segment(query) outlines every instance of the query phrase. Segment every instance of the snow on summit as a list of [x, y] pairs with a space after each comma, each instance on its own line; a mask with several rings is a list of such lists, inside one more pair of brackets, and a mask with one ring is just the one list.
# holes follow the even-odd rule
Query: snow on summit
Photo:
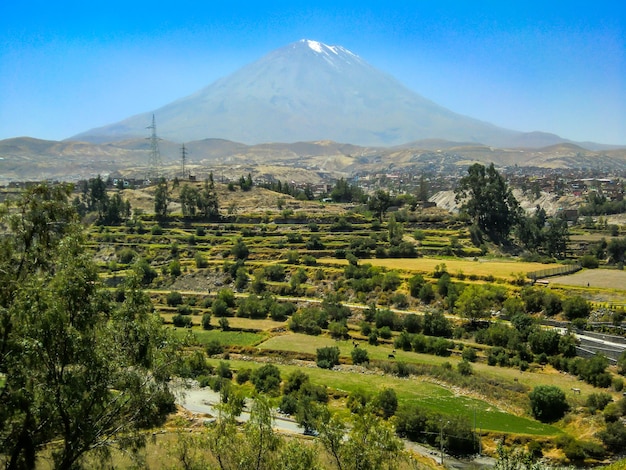
[[316, 52], [321, 53], [323, 52], [322, 47], [323, 45], [320, 43], [319, 42], [310, 40], [306, 40], [306, 42], [309, 47], [310, 48]]

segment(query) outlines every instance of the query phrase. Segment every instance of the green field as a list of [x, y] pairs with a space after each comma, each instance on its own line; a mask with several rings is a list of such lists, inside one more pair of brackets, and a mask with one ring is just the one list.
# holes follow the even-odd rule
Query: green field
[[[473, 422], [476, 418], [476, 426], [484, 431], [541, 436], [551, 436], [562, 432], [555, 427], [498, 410], [492, 405], [482, 400], [456, 395], [447, 388], [416, 377], [406, 379], [386, 375], [382, 377], [375, 373], [369, 374], [353, 372], [328, 370], [315, 367], [305, 368], [295, 365], [276, 364], [284, 378], [295, 370], [305, 371], [315, 384], [323, 384], [331, 388], [348, 393], [359, 391], [374, 394], [385, 388], [392, 388], [396, 393], [400, 403], [416, 403], [427, 409], [447, 415], [464, 416]], [[263, 364], [248, 361], [230, 360], [230, 364], [233, 369], [248, 368], [256, 369]], [[221, 359], [210, 359], [211, 365], [217, 365]]]
[[263, 341], [267, 336], [267, 334], [238, 331], [206, 330], [198, 329], [175, 328], [174, 332], [177, 337], [182, 339], [191, 333], [197, 342], [202, 345], [206, 345], [212, 340], [218, 340], [222, 345], [243, 346], [253, 346]]

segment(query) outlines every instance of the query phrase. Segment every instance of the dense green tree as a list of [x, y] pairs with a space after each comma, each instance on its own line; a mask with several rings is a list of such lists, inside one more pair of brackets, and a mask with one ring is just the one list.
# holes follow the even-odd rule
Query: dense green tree
[[493, 305], [493, 302], [491, 294], [486, 288], [480, 285], [472, 284], [465, 288], [457, 300], [455, 308], [458, 314], [473, 322], [479, 319], [488, 317], [490, 313], [490, 309]]
[[154, 198], [155, 212], [156, 218], [162, 220], [167, 217], [169, 197], [169, 192], [167, 182], [162, 178], [159, 182], [156, 188]]
[[316, 352], [317, 353], [317, 357], [316, 361], [319, 368], [331, 369], [335, 365], [339, 364], [339, 360], [340, 352], [338, 347], [334, 346], [318, 348]]
[[611, 262], [616, 264], [620, 263], [624, 263], [625, 259], [626, 249], [626, 237], [620, 239], [616, 238], [611, 239], [606, 246], [606, 250], [609, 256]]
[[144, 440], [138, 429], [158, 423], [173, 408], [173, 397], [166, 386], [168, 357], [174, 357], [163, 346], [175, 344], [166, 338], [157, 314], [153, 313], [149, 298], [139, 290], [137, 276], [129, 275], [121, 304], [112, 302], [98, 280], [97, 269], [84, 247], [80, 228], [75, 224], [76, 215], [68, 202], [69, 188], [64, 186], [38, 186], [27, 191], [11, 211], [2, 214], [2, 222], [11, 235], [0, 240], [0, 374], [4, 379], [0, 392], [0, 440], [5, 466], [9, 468], [34, 468], [39, 449], [49, 444], [55, 468], [66, 469], [78, 467], [85, 453], [98, 450], [105, 456], [109, 446], [139, 446]]
[[563, 312], [568, 320], [573, 320], [579, 318], [584, 318], [588, 317], [591, 311], [591, 307], [586, 299], [585, 299], [580, 296], [573, 296], [565, 299], [563, 303]]
[[198, 203], [199, 193], [197, 188], [188, 184], [184, 184], [180, 191], [180, 201], [182, 212], [184, 217], [188, 217], [192, 218], [195, 216]]
[[319, 440], [328, 453], [339, 470], [396, 469], [407, 456], [403, 451], [402, 441], [395, 435], [395, 431], [391, 424], [376, 415], [371, 408], [367, 407], [361, 413], [351, 414], [352, 421], [348, 428], [341, 418], [330, 414], [326, 409], [322, 412], [318, 421], [317, 430], [319, 434]]
[[219, 205], [217, 195], [214, 189], [213, 180], [211, 176], [210, 180], [205, 180], [203, 188], [199, 191], [197, 201], [197, 206], [202, 215], [205, 219], [213, 218], [219, 216]]
[[456, 200], [462, 203], [461, 208], [483, 232], [487, 233], [494, 241], [499, 242], [506, 240], [515, 224], [517, 223], [520, 212], [519, 204], [513, 195], [504, 178], [498, 173], [493, 164], [486, 168], [482, 164], [475, 163], [468, 168], [468, 175], [461, 179], [456, 190]]
[[565, 258], [566, 254], [567, 244], [569, 240], [569, 231], [567, 221], [563, 218], [550, 218], [544, 231], [544, 246], [546, 254], [560, 259]]
[[363, 348], [355, 347], [351, 352], [351, 359], [352, 357], [353, 364], [358, 364], [367, 363], [369, 362], [369, 358], [367, 350]]
[[252, 373], [251, 380], [254, 385], [257, 392], [265, 393], [274, 395], [278, 394], [281, 381], [281, 377], [279, 369], [274, 364], [267, 364], [257, 369]]
[[538, 385], [529, 394], [532, 412], [535, 418], [544, 422], [552, 422], [562, 418], [567, 410], [569, 409], [564, 392], [559, 387], [548, 385]]
[[374, 195], [369, 197], [368, 203], [368, 207], [381, 222], [384, 215], [391, 205], [391, 197], [389, 193], [383, 190], [377, 190]]

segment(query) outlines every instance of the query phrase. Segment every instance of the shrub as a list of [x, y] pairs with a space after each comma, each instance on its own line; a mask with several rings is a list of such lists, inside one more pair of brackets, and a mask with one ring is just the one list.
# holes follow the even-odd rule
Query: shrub
[[222, 317], [226, 316], [230, 314], [230, 310], [227, 304], [223, 300], [218, 298], [214, 301], [213, 302], [211, 308], [213, 314], [218, 317]]
[[178, 313], [182, 315], [191, 315], [192, 313], [192, 308], [191, 306], [186, 304], [181, 304], [183, 305], [178, 305], [177, 310]]
[[331, 347], [325, 347], [317, 349], [317, 360], [316, 360], [318, 367], [327, 369], [331, 369], [335, 365], [339, 364], [339, 356], [340, 352], [338, 347], [333, 346]]
[[543, 422], [553, 422], [563, 417], [565, 413], [569, 409], [564, 392], [559, 388], [555, 386], [545, 385], [538, 385], [529, 394], [532, 412], [535, 418]]
[[378, 330], [378, 333], [380, 337], [384, 339], [388, 339], [391, 338], [392, 334], [391, 330], [389, 326], [384, 326]]
[[175, 307], [183, 303], [183, 299], [182, 295], [178, 292], [169, 292], [166, 297], [166, 301], [167, 305], [171, 307]]
[[588, 254], [583, 256], [578, 260], [583, 268], [593, 269], [598, 268], [599, 264], [599, 261], [594, 255]]
[[210, 323], [211, 318], [211, 314], [209, 313], [204, 313], [202, 317], [201, 323], [204, 330], [208, 330], [211, 329], [211, 321]]
[[137, 254], [132, 248], [126, 247], [121, 249], [117, 256], [119, 262], [124, 264], [128, 264], [132, 262], [135, 258]]
[[224, 348], [220, 341], [216, 339], [213, 339], [209, 340], [206, 346], [206, 351], [209, 356], [220, 354], [224, 351]]
[[172, 260], [169, 264], [168, 268], [169, 272], [172, 276], [177, 277], [181, 275], [181, 269], [180, 262], [177, 260]]
[[574, 296], [566, 299], [563, 303], [563, 311], [567, 319], [571, 321], [578, 318], [584, 318], [588, 317], [591, 310], [589, 303], [583, 298], [579, 296]]
[[237, 371], [236, 378], [236, 382], [241, 385], [242, 384], [246, 383], [250, 379], [252, 372], [252, 370], [248, 368], [244, 368]]
[[215, 370], [216, 375], [220, 377], [229, 379], [232, 378], [232, 372], [228, 363], [224, 361], [220, 361], [218, 365]]
[[333, 322], [329, 322], [328, 329], [331, 336], [336, 339], [340, 339], [349, 338], [348, 329], [345, 321], [337, 321]]
[[613, 400], [610, 394], [604, 393], [593, 393], [588, 396], [586, 401], [586, 405], [592, 414], [598, 411], [604, 410], [607, 405]]
[[462, 360], [464, 361], [459, 362], [457, 366], [457, 369], [460, 374], [466, 376], [471, 375], [473, 371], [472, 372], [472, 367], [470, 363], [466, 360]]
[[619, 421], [607, 423], [605, 430], [599, 432], [598, 436], [610, 452], [622, 452], [626, 446], [626, 427]]
[[369, 361], [367, 350], [363, 349], [364, 348], [355, 347], [351, 352], [351, 356], [353, 364], [357, 364], [368, 363]]
[[477, 358], [477, 354], [476, 349], [475, 349], [471, 347], [467, 347], [463, 349], [462, 354], [462, 359], [465, 361], [471, 362], [475, 362]]
[[220, 328], [224, 331], [228, 331], [230, 328], [228, 319], [225, 317], [221, 317], [218, 322]]
[[176, 314], [172, 319], [174, 326], [179, 327], [183, 327], [190, 328], [192, 325], [192, 318], [186, 315]]
[[196, 252], [194, 256], [195, 263], [197, 268], [200, 269], [205, 268], [209, 265], [206, 259], [200, 252]]
[[379, 413], [386, 419], [387, 419], [394, 415], [397, 409], [398, 405], [398, 400], [395, 391], [392, 389], [384, 389], [375, 397], [374, 401], [374, 405]]
[[280, 386], [281, 378], [279, 369], [274, 364], [266, 364], [253, 372], [251, 376], [251, 380], [254, 385], [257, 392], [266, 393], [272, 395], [277, 395]]

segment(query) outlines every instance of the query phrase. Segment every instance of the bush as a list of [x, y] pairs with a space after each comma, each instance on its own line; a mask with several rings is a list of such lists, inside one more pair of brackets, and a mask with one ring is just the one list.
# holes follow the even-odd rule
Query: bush
[[181, 269], [180, 262], [177, 260], [172, 260], [169, 264], [168, 268], [169, 272], [172, 276], [177, 277], [181, 275]]
[[240, 386], [248, 381], [249, 381], [252, 373], [252, 370], [248, 368], [244, 368], [237, 371], [236, 377], [236, 381]]
[[463, 349], [462, 354], [462, 359], [465, 361], [471, 362], [475, 362], [477, 358], [477, 354], [476, 349], [475, 349], [471, 347], [467, 347]]
[[368, 363], [369, 359], [367, 351], [363, 348], [355, 347], [351, 352], [351, 356], [353, 364], [357, 364]]
[[186, 304], [181, 304], [183, 305], [178, 305], [177, 310], [178, 313], [182, 315], [191, 315], [193, 310], [191, 306]]
[[378, 412], [386, 419], [387, 419], [394, 415], [397, 409], [398, 405], [398, 400], [395, 391], [392, 389], [384, 389], [376, 396], [374, 400], [374, 404]]
[[566, 299], [563, 303], [563, 311], [567, 319], [571, 321], [578, 318], [585, 318], [589, 316], [591, 309], [589, 303], [583, 298], [579, 296], [574, 296]]
[[626, 447], [626, 427], [619, 421], [607, 423], [605, 430], [599, 432], [598, 436], [606, 447], [606, 448], [612, 452], [622, 452]]
[[217, 375], [222, 378], [231, 379], [233, 374], [228, 363], [224, 361], [220, 361], [218, 365], [215, 370], [216, 375]]
[[317, 363], [318, 367], [327, 369], [331, 369], [335, 365], [339, 364], [339, 358], [340, 352], [338, 347], [334, 346], [330, 347], [317, 348]]
[[329, 322], [328, 329], [331, 336], [336, 339], [345, 339], [349, 338], [348, 329], [345, 321], [338, 321], [334, 322]]
[[132, 248], [126, 247], [122, 249], [121, 249], [117, 255], [117, 258], [120, 263], [126, 264], [130, 264], [135, 258], [137, 254]]
[[191, 328], [192, 324], [192, 320], [189, 316], [185, 315], [177, 314], [172, 319], [174, 326], [179, 327]]
[[224, 351], [224, 348], [220, 341], [216, 339], [212, 339], [207, 343], [206, 347], [206, 351], [209, 356], [220, 354]]
[[594, 255], [588, 254], [583, 256], [578, 260], [583, 268], [594, 269], [598, 268], [599, 264], [599, 261]]
[[538, 385], [529, 394], [533, 416], [537, 419], [543, 422], [553, 422], [563, 417], [565, 413], [569, 409], [564, 392], [559, 388], [555, 386], [545, 385]]
[[466, 376], [471, 375], [473, 371], [472, 372], [472, 367], [470, 363], [468, 361], [464, 360], [460, 362], [459, 362], [457, 366], [457, 369], [460, 374]]
[[386, 339], [390, 339], [392, 335], [391, 328], [390, 330], [389, 326], [384, 326], [378, 330], [378, 333], [381, 338]]
[[167, 305], [171, 307], [175, 307], [183, 303], [183, 296], [178, 292], [169, 292], [166, 297], [166, 301]]
[[227, 318], [225, 317], [221, 317], [218, 322], [219, 327], [224, 331], [228, 331], [230, 328], [229, 322]]
[[194, 256], [195, 263], [197, 268], [200, 269], [205, 268], [208, 266], [208, 262], [204, 256], [199, 252], [197, 252]]
[[251, 380], [254, 385], [257, 392], [270, 394], [271, 395], [277, 395], [280, 387], [281, 378], [279, 369], [274, 364], [266, 364], [253, 372], [251, 376]]
[[613, 400], [610, 394], [604, 393], [592, 393], [587, 397], [586, 404], [587, 407], [592, 414], [598, 411], [603, 411], [608, 404]]
[[211, 314], [209, 313], [204, 313], [202, 317], [201, 323], [204, 330], [208, 330], [211, 329]]

